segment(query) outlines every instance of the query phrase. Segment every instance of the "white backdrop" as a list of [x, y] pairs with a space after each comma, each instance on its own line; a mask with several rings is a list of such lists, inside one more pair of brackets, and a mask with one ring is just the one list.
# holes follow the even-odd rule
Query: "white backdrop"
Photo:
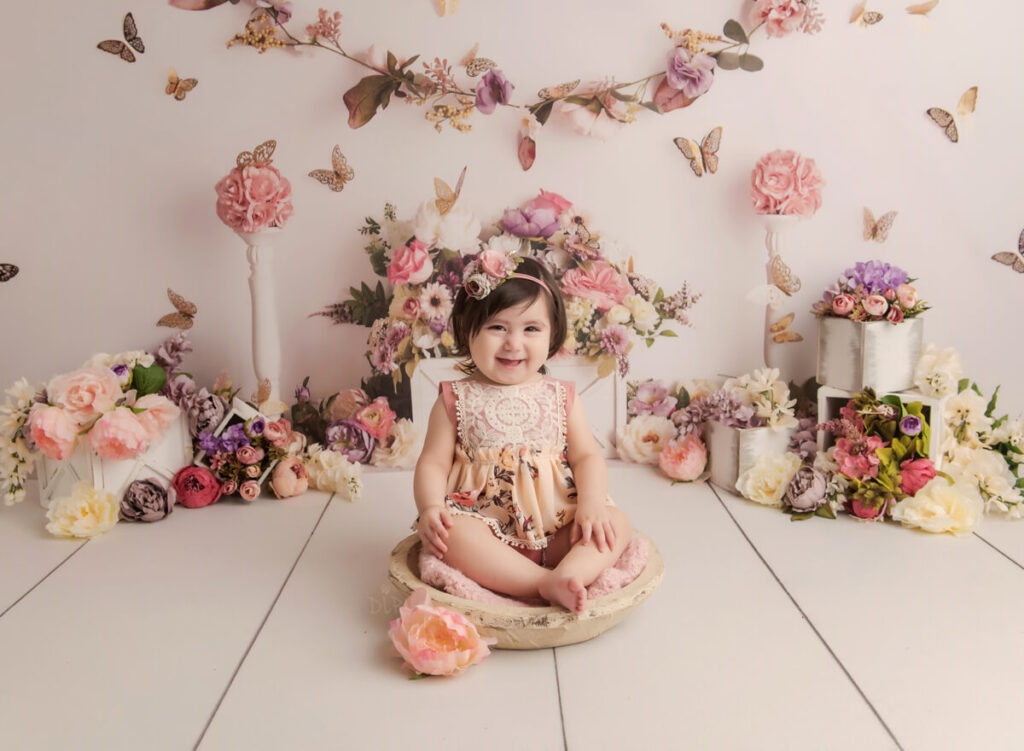
[[[816, 331], [809, 310], [824, 286], [854, 261], [880, 257], [907, 268], [934, 309], [926, 314], [925, 340], [957, 348], [986, 393], [1001, 382], [1006, 406], [1016, 413], [1024, 406], [1017, 306], [1024, 278], [988, 259], [993, 252], [1013, 250], [1024, 222], [1020, 87], [1010, 30], [1024, 27], [1024, 4], [1014, 0], [942, 0], [925, 25], [905, 14], [906, 0], [872, 0], [885, 19], [869, 29], [847, 23], [854, 0], [824, 0], [824, 32], [770, 40], [758, 33], [752, 50], [767, 62], [759, 74], [719, 70], [710, 92], [688, 108], [661, 117], [649, 112], [605, 143], [577, 135], [554, 116], [539, 136], [537, 165], [523, 173], [514, 156], [520, 111], [503, 107], [490, 117], [474, 114], [472, 133], [435, 132], [419, 108], [395, 102], [361, 130], [348, 129], [342, 95], [365, 71], [322, 50], [299, 54], [225, 46], [252, 9], [244, 2], [204, 12], [184, 12], [156, 0], [136, 5], [97, 0], [87, 3], [18, 3], [6, 8], [5, 63], [0, 261], [19, 264], [21, 275], [0, 287], [0, 385], [24, 375], [38, 381], [78, 366], [94, 352], [154, 347], [169, 331], [153, 325], [170, 307], [163, 290], [170, 286], [199, 305], [188, 369], [208, 384], [224, 369], [249, 393], [256, 386], [251, 366], [248, 271], [242, 242], [215, 217], [213, 186], [242, 150], [276, 137], [275, 165], [293, 182], [295, 214], [280, 238], [276, 271], [286, 395], [308, 373], [315, 396], [358, 383], [370, 370], [362, 354], [367, 330], [307, 317], [363, 280], [375, 283], [357, 228], [391, 200], [407, 218], [432, 194], [435, 175], [452, 182], [468, 166], [463, 198], [486, 224], [546, 188], [591, 211], [595, 226], [634, 257], [636, 266], [672, 292], [684, 279], [705, 296], [693, 311], [694, 328], [633, 357], [633, 376], [699, 377], [743, 371], [760, 363], [762, 309], [743, 298], [763, 278], [764, 232], [746, 194], [750, 170], [762, 153], [789, 147], [817, 160], [827, 182], [822, 209], [784, 239], [783, 255], [803, 281], [795, 327], [807, 340], [788, 349], [789, 375], [812, 375]], [[538, 88], [576, 78], [634, 80], [661, 69], [670, 46], [658, 23], [716, 31], [742, 11], [743, 0], [656, 0], [464, 0], [454, 17], [438, 17], [433, 0], [351, 0], [341, 4], [343, 45], [353, 53], [374, 44], [404, 56], [443, 57], [454, 63], [477, 41], [516, 86], [513, 102], [532, 103]], [[697, 180], [672, 143], [674, 135], [699, 139], [715, 125], [724, 126], [720, 172]], [[952, 145], [923, 112], [933, 105], [953, 111], [963, 90], [979, 85], [978, 111], [961, 123], [961, 143]], [[132, 10], [147, 49], [132, 66], [95, 48], [99, 40], [120, 37], [122, 16]], [[328, 166], [335, 142], [347, 153], [357, 177], [339, 194], [305, 176], [310, 169]], [[862, 208], [900, 211], [887, 244], [865, 243], [860, 235]], [[163, 94], [169, 65], [201, 82], [183, 103]], [[295, 32], [314, 20], [317, 5], [297, 0]]]

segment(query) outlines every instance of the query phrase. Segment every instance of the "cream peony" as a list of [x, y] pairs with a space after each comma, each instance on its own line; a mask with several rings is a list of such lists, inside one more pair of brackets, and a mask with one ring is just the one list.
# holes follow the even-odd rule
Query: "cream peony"
[[782, 454], [766, 454], [758, 457], [757, 461], [737, 478], [736, 487], [743, 497], [765, 505], [774, 506], [781, 506], [784, 493], [792, 478], [802, 463], [798, 455], [787, 452]]
[[989, 449], [960, 446], [953, 451], [952, 456], [945, 466], [946, 471], [956, 479], [972, 485], [978, 489], [984, 499], [987, 510], [995, 509], [1016, 516], [1020, 514], [1024, 509], [1018, 509], [1023, 500], [1019, 491], [1015, 486], [1017, 479], [1001, 454]]
[[89, 482], [82, 481], [74, 485], [70, 496], [59, 498], [52, 500], [47, 512], [49, 522], [46, 526], [47, 531], [56, 536], [83, 538], [92, 537], [106, 532], [116, 524], [119, 514], [119, 505], [112, 493], [94, 488]]
[[627, 308], [632, 316], [635, 328], [639, 331], [644, 332], [653, 330], [656, 326], [659, 320], [658, 313], [652, 304], [639, 295], [635, 294], [630, 294], [625, 297], [622, 304]]
[[933, 344], [928, 344], [922, 353], [915, 368], [914, 383], [922, 393], [929, 396], [942, 398], [956, 393], [958, 383], [963, 374], [961, 358], [954, 348], [940, 349]]
[[949, 449], [953, 443], [979, 449], [983, 445], [980, 434], [990, 430], [993, 422], [992, 418], [985, 415], [987, 400], [969, 387], [963, 391], [947, 399], [944, 411], [944, 418], [950, 432], [944, 448]]
[[361, 464], [350, 462], [344, 454], [323, 448], [318, 444], [311, 444], [305, 462], [308, 473], [310, 486], [319, 490], [338, 493], [344, 500], [355, 501], [361, 500], [362, 486], [362, 469]]
[[402, 418], [394, 423], [386, 440], [378, 444], [371, 457], [370, 463], [375, 466], [395, 468], [412, 468], [415, 464], [422, 449], [424, 437], [423, 433], [410, 419]]
[[445, 215], [441, 215], [434, 200], [428, 200], [421, 204], [414, 219], [413, 225], [416, 238], [429, 248], [446, 248], [452, 250], [474, 252], [478, 249], [481, 223], [468, 208], [457, 203]]
[[967, 534], [974, 529], [982, 513], [983, 501], [977, 488], [969, 483], [958, 480], [951, 484], [943, 477], [936, 477], [914, 495], [899, 502], [892, 507], [892, 517], [909, 527], [916, 527], [931, 533], [947, 532], [956, 535]]
[[621, 458], [628, 461], [647, 464], [658, 464], [660, 452], [675, 435], [675, 427], [670, 419], [651, 414], [636, 416], [628, 422], [624, 430], [618, 435], [617, 450]]
[[405, 664], [417, 673], [431, 675], [456, 675], [463, 672], [466, 668], [483, 661], [490, 652], [488, 646], [497, 640], [481, 637], [474, 625], [461, 614], [433, 604], [426, 589], [420, 588], [412, 593], [400, 608], [399, 617], [390, 623], [389, 636], [396, 649], [405, 660]]

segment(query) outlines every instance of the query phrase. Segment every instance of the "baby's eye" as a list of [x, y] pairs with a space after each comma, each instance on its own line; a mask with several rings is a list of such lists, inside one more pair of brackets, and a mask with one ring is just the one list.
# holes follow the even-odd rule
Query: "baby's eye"
[[525, 331], [533, 332], [537, 332], [541, 330], [540, 327], [536, 326], [527, 326]]
[[499, 324], [492, 324], [488, 326], [488, 330], [503, 331], [505, 327]]

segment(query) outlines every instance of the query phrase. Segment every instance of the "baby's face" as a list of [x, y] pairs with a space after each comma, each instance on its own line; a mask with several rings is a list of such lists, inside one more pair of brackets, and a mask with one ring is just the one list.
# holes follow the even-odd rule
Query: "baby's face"
[[481, 375], [496, 384], [511, 385], [522, 383], [534, 379], [547, 358], [551, 339], [551, 323], [547, 295], [541, 294], [533, 302], [525, 303], [501, 311], [487, 321], [469, 343], [470, 357]]

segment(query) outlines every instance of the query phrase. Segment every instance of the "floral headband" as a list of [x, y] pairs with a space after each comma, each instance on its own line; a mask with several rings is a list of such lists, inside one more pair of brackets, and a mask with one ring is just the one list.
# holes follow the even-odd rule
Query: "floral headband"
[[498, 286], [512, 278], [526, 279], [537, 283], [551, 295], [550, 289], [543, 280], [534, 276], [518, 273], [515, 270], [522, 261], [523, 257], [507, 254], [498, 250], [490, 249], [484, 251], [465, 267], [463, 275], [463, 287], [468, 295], [478, 300], [484, 299]]

